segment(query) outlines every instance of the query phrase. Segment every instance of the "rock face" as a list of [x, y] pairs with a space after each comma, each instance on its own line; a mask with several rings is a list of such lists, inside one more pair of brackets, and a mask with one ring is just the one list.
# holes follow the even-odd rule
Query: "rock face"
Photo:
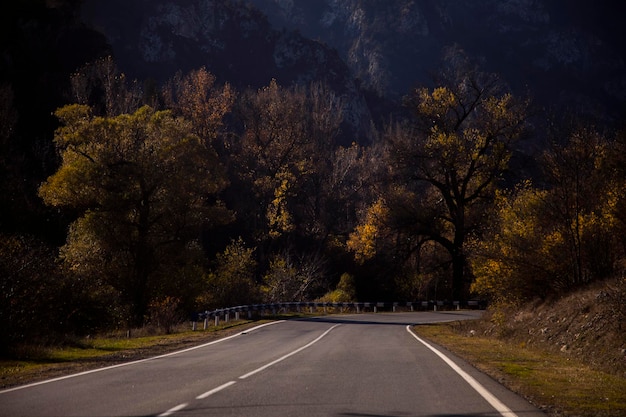
[[429, 85], [446, 46], [456, 45], [482, 62], [484, 70], [500, 73], [518, 95], [530, 93], [540, 105], [563, 106], [607, 119], [621, 117], [626, 100], [626, 65], [622, 51], [626, 48], [620, 27], [623, 6], [614, 2], [598, 5], [582, 0], [559, 2], [551, 0], [477, 0], [469, 2], [449, 0], [248, 0], [244, 2], [232, 0], [113, 0], [105, 2], [86, 1], [83, 13], [85, 20], [107, 36], [123, 71], [134, 77], [164, 80], [175, 72], [205, 66], [222, 81], [227, 81], [238, 87], [261, 87], [275, 77], [281, 85], [305, 84], [313, 80], [325, 80], [350, 103], [350, 118], [361, 128], [367, 124], [368, 112], [360, 90], [367, 90], [369, 95], [397, 100], [417, 85]]
[[346, 104], [346, 119], [349, 129], [358, 135], [365, 135], [369, 125], [369, 112], [350, 70], [335, 50], [320, 42], [309, 39], [293, 31], [274, 29], [264, 14], [254, 7], [227, 0], [184, 0], [178, 1], [115, 0], [106, 2], [89, 2], [84, 6], [83, 15], [86, 21], [106, 35], [113, 47], [116, 60], [122, 71], [134, 78], [164, 81], [173, 76], [179, 70], [184, 72], [204, 66], [222, 82], [229, 82], [239, 89], [264, 87], [274, 78], [283, 86], [295, 84], [306, 85], [314, 81], [323, 81], [341, 96]]
[[203, 66], [230, 82], [243, 86], [254, 86], [267, 85], [272, 78], [284, 78], [284, 83], [324, 78], [329, 82], [341, 84], [350, 78], [350, 71], [332, 48], [293, 33], [273, 29], [265, 16], [257, 9], [226, 0], [186, 0], [178, 1], [158, 0], [154, 1], [138, 0], [124, 1], [114, 0], [106, 2], [88, 2], [84, 8], [85, 19], [105, 34], [113, 46], [117, 60], [126, 72], [142, 78], [152, 77], [158, 80], [168, 78], [178, 70], [185, 71]]
[[558, 2], [550, 0], [477, 0], [471, 1], [435, 0], [422, 1], [412, 0], [250, 0], [254, 5], [267, 14], [273, 26], [300, 30], [305, 36], [322, 41], [335, 48], [366, 87], [385, 95], [397, 96], [405, 94], [416, 85], [428, 85], [444, 47], [456, 44], [472, 56], [483, 60], [485, 69], [502, 75], [515, 91], [523, 95], [528, 89], [539, 102], [566, 106], [600, 116], [619, 116], [623, 114], [626, 97], [626, 66], [623, 52], [626, 48], [626, 41], [620, 21], [626, 6], [613, 2], [599, 4], [581, 0]]

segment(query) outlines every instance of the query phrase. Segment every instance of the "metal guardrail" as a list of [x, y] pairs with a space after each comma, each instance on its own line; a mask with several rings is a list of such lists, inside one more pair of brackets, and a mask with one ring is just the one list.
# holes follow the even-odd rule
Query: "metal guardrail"
[[216, 327], [222, 319], [227, 322], [231, 319], [239, 320], [242, 313], [246, 313], [249, 320], [255, 315], [276, 315], [280, 313], [295, 312], [299, 313], [308, 308], [310, 313], [322, 308], [325, 314], [331, 308], [337, 310], [342, 313], [346, 310], [352, 309], [358, 313], [369, 311], [376, 313], [380, 310], [396, 312], [398, 308], [410, 311], [420, 311], [444, 309], [458, 309], [462, 308], [479, 309], [486, 307], [481, 301], [471, 300], [463, 303], [456, 301], [425, 301], [403, 302], [342, 302], [338, 303], [328, 302], [288, 302], [246, 305], [219, 309], [197, 313], [192, 318], [192, 328], [196, 331], [198, 322], [203, 321], [205, 330], [210, 319], [214, 320]]

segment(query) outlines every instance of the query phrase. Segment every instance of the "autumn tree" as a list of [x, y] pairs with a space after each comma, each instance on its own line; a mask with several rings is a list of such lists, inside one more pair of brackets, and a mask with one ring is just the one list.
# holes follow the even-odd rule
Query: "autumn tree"
[[[249, 90], [239, 96], [235, 114], [241, 125], [240, 135], [231, 136], [226, 146], [231, 156], [228, 167], [232, 180], [232, 195], [229, 200], [240, 215], [239, 222], [255, 243], [261, 266], [267, 265], [272, 254], [284, 249], [295, 250], [309, 250], [320, 253], [334, 226], [345, 217], [330, 211], [335, 207], [344, 208], [349, 205], [348, 176], [353, 172], [360, 152], [357, 147], [338, 150], [336, 142], [342, 120], [342, 100], [325, 85], [316, 83], [308, 87], [283, 87], [273, 80], [269, 85], [256, 91]], [[344, 191], [343, 203], [333, 198]], [[336, 181], [345, 180], [345, 187]]]
[[612, 153], [610, 143], [596, 131], [588, 128], [580, 128], [573, 130], [564, 143], [554, 144], [541, 157], [543, 182], [541, 188], [527, 181], [508, 193], [501, 193], [498, 198], [497, 211], [490, 230], [476, 246], [476, 256], [472, 262], [476, 276], [473, 290], [496, 301], [515, 303], [539, 296], [559, 295], [574, 288], [612, 276], [617, 271], [619, 259], [623, 258], [623, 249], [620, 244], [621, 236], [618, 205], [623, 193], [624, 179], [610, 162]]
[[[275, 239], [290, 233], [295, 229], [294, 214], [294, 202], [303, 179], [312, 170], [311, 157], [313, 151], [311, 139], [307, 134], [305, 126], [305, 107], [306, 95], [302, 89], [289, 90], [281, 87], [273, 80], [270, 85], [257, 91], [249, 91], [242, 95], [238, 108], [238, 113], [244, 129], [240, 137], [234, 139], [230, 146], [235, 164], [233, 168], [237, 184], [238, 203], [250, 205], [240, 210], [250, 223], [250, 228], [257, 231], [255, 238], [258, 242], [269, 236]], [[242, 192], [251, 193], [242, 199]]]
[[217, 85], [215, 76], [203, 67], [197, 70], [193, 70], [184, 75], [179, 71], [163, 88], [163, 97], [165, 106], [173, 111], [175, 115], [180, 115], [192, 123], [194, 133], [204, 140], [216, 147], [215, 140], [223, 128], [224, 118], [232, 109], [236, 94], [229, 84]]
[[214, 201], [216, 195], [226, 184], [214, 151], [205, 146], [193, 132], [190, 123], [165, 111], [155, 111], [149, 107], [143, 107], [131, 114], [108, 117], [95, 117], [88, 106], [69, 105], [55, 112], [63, 125], [55, 134], [55, 142], [62, 158], [62, 166], [40, 187], [40, 195], [48, 205], [73, 209], [80, 215], [70, 228], [66, 244], [61, 250], [61, 258], [66, 266], [86, 279], [98, 280], [117, 289], [124, 305], [130, 309], [129, 319], [135, 324], [141, 323], [152, 300], [160, 296], [190, 297], [185, 292], [198, 282], [202, 274], [198, 266], [201, 254], [197, 238], [201, 225], [214, 225], [227, 219], [225, 210]]
[[212, 308], [229, 307], [247, 304], [253, 304], [260, 301], [260, 290], [255, 278], [257, 263], [254, 258], [255, 249], [247, 247], [242, 238], [232, 240], [222, 253], [217, 254], [213, 269], [205, 278], [204, 290], [199, 301], [203, 308]]
[[527, 103], [518, 101], [507, 91], [497, 76], [481, 72], [459, 54], [448, 60], [438, 87], [433, 89], [418, 88], [407, 98], [406, 103], [414, 116], [410, 123], [399, 123], [389, 129], [386, 135], [386, 154], [382, 164], [388, 186], [382, 192], [389, 215], [386, 220], [389, 227], [403, 233], [403, 242], [410, 242], [409, 253], [424, 247], [424, 238], [444, 248], [448, 255], [451, 274], [451, 297], [459, 301], [466, 297], [470, 279], [467, 262], [466, 245], [468, 237], [479, 230], [484, 221], [483, 215], [508, 164], [512, 145], [523, 133]]
[[563, 242], [562, 250], [568, 259], [563, 268], [567, 277], [560, 285], [566, 288], [580, 285], [608, 275], [613, 269], [613, 243], [610, 230], [615, 222], [610, 209], [615, 205], [617, 196], [622, 193], [613, 188], [614, 181], [609, 181], [612, 177], [607, 170], [606, 163], [609, 144], [598, 132], [588, 128], [577, 128], [569, 136], [565, 144], [554, 144], [544, 154], [542, 161], [543, 174], [550, 191], [550, 198], [547, 202], [547, 208], [560, 230], [560, 236]]
[[304, 270], [330, 256], [340, 257], [347, 234], [354, 227], [356, 214], [370, 178], [371, 155], [365, 148], [354, 143], [346, 147], [337, 145], [343, 119], [344, 100], [323, 83], [313, 83], [307, 87], [283, 87], [273, 80], [268, 86], [255, 91], [247, 91], [239, 96], [234, 113], [241, 124], [239, 135], [230, 135], [225, 147], [232, 157], [227, 160], [232, 185], [227, 192], [229, 205], [238, 213], [238, 223], [250, 242], [255, 242], [260, 270], [278, 266], [284, 257], [279, 254], [290, 253], [290, 259], [300, 259], [303, 253], [311, 254], [315, 260], [291, 262], [298, 265], [294, 274], [268, 274], [275, 278], [280, 276], [287, 280], [294, 276], [301, 277]]
[[481, 238], [473, 243], [471, 264], [475, 279], [471, 288], [473, 293], [488, 298], [495, 304], [516, 304], [537, 297], [545, 297], [553, 292], [551, 281], [563, 279], [565, 272], [562, 268], [562, 240], [558, 228], [546, 209], [546, 191], [534, 187], [529, 180], [516, 186], [513, 190], [499, 192], [495, 200], [495, 210], [488, 229]]
[[298, 220], [302, 226], [300, 230], [303, 235], [313, 238], [322, 243], [333, 228], [335, 216], [329, 206], [330, 199], [337, 197], [333, 192], [333, 172], [342, 148], [337, 147], [336, 141], [340, 132], [340, 127], [343, 120], [343, 100], [325, 84], [318, 82], [311, 84], [307, 90], [304, 105], [304, 123], [305, 134], [309, 138], [311, 153], [308, 157], [312, 168], [306, 177], [297, 203], [296, 211], [300, 213]]

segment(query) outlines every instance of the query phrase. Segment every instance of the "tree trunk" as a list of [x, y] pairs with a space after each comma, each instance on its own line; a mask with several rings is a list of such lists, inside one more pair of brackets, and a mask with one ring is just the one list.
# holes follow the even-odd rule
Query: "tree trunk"
[[465, 228], [465, 208], [460, 199], [457, 199], [458, 206], [456, 211], [455, 222], [455, 227], [453, 247], [451, 252], [453, 273], [452, 280], [452, 301], [465, 301], [465, 274], [466, 258], [464, 250], [464, 244], [466, 235]]
[[451, 254], [452, 258], [452, 269], [453, 267], [452, 276], [452, 301], [465, 301], [466, 296], [465, 291], [465, 279], [464, 275], [465, 271], [465, 264], [466, 262], [464, 253], [462, 247], [460, 248], [455, 248]]

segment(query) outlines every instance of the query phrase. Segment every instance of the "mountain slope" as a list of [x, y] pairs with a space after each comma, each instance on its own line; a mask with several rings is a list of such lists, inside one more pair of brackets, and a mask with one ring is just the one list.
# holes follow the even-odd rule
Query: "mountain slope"
[[134, 78], [164, 81], [173, 76], [179, 70], [184, 72], [204, 66], [222, 82], [229, 82], [239, 89], [248, 87], [257, 88], [267, 85], [273, 78], [286, 87], [293, 84], [306, 85], [314, 81], [324, 81], [346, 100], [346, 117], [351, 130], [358, 135], [366, 133], [369, 123], [369, 114], [349, 68], [333, 49], [322, 43], [308, 39], [292, 31], [273, 29], [265, 16], [258, 10], [241, 2], [218, 0], [151, 1], [141, 0], [126, 1], [114, 0], [109, 2], [87, 2], [83, 12], [84, 19], [103, 33], [112, 44], [116, 60], [122, 71]]
[[518, 95], [525, 94], [528, 89], [540, 104], [582, 110], [601, 118], [618, 118], [624, 114], [626, 98], [626, 66], [623, 53], [626, 47], [621, 21], [625, 6], [615, 2], [602, 2], [543, 0], [478, 0], [467, 2], [444, 0], [417, 1], [413, 0], [319, 0], [314, 2], [306, 0], [252, 0], [253, 4], [268, 15], [270, 21], [277, 28], [297, 29], [310, 38], [318, 39], [337, 49], [355, 75], [362, 79], [365, 86], [386, 95], [401, 96], [417, 84], [426, 85], [431, 82], [430, 72], [435, 70], [443, 47], [457, 44], [473, 57], [483, 60], [485, 70], [500, 73]]

